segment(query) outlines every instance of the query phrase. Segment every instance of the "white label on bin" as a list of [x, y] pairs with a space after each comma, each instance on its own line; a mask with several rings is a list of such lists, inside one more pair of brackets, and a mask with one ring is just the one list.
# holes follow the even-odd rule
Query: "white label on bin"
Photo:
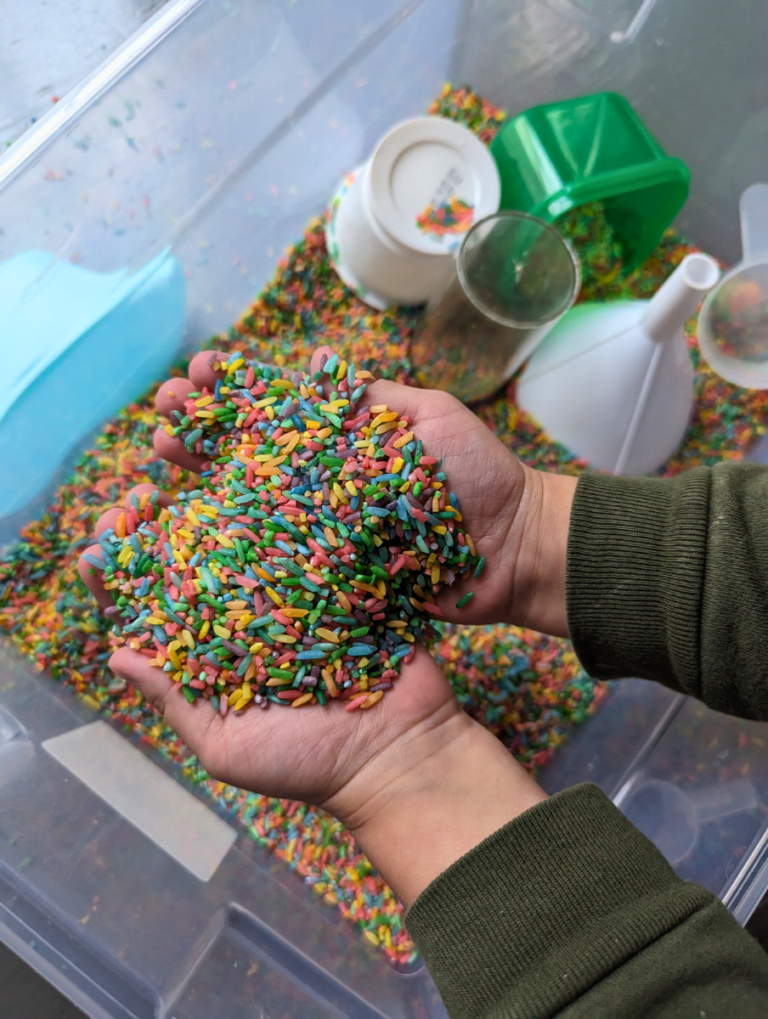
[[48, 740], [42, 744], [43, 749], [146, 836], [200, 880], [206, 882], [211, 879], [236, 838], [236, 831], [103, 721], [97, 721]]

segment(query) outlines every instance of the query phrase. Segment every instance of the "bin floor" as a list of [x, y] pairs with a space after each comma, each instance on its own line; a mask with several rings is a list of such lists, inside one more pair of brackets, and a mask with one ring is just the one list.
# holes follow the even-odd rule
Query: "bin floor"
[[[187, 484], [186, 473], [156, 461], [150, 440], [156, 424], [150, 393], [106, 425], [93, 450], [83, 454], [70, 481], [62, 485], [45, 515], [25, 529], [21, 540], [0, 562], [0, 623], [20, 650], [117, 724], [125, 726], [179, 768], [213, 803], [302, 876], [327, 903], [334, 904], [395, 962], [413, 961], [414, 949], [403, 926], [402, 910], [392, 893], [357, 850], [344, 828], [322, 812], [300, 805], [249, 794], [212, 782], [189, 752], [138, 697], [108, 672], [109, 627], [77, 578], [76, 561], [103, 506], [115, 503], [130, 486], [149, 479], [171, 489]], [[543, 765], [573, 725], [582, 721], [599, 701], [603, 690], [582, 672], [569, 643], [511, 627], [446, 627], [436, 650], [464, 707], [499, 736], [531, 769]], [[227, 336], [217, 338], [218, 346], [289, 366], [305, 367], [315, 346], [329, 342], [358, 364], [402, 381], [410, 381], [408, 345], [419, 314], [412, 309], [374, 313], [343, 286], [328, 263], [322, 222], [317, 219], [290, 253], [261, 295]], [[738, 389], [720, 380], [703, 364], [691, 333], [690, 352], [696, 371], [696, 411], [685, 442], [665, 470], [669, 475], [698, 464], [742, 456], [762, 430], [768, 396]], [[624, 277], [599, 205], [576, 210], [561, 225], [583, 257], [583, 298], [649, 297], [692, 247], [670, 231], [642, 269]], [[514, 384], [476, 411], [514, 452], [534, 467], [577, 474], [586, 466], [557, 444], [514, 405]], [[445, 90], [434, 111], [463, 120], [489, 142], [502, 119], [499, 112], [465, 89]]]

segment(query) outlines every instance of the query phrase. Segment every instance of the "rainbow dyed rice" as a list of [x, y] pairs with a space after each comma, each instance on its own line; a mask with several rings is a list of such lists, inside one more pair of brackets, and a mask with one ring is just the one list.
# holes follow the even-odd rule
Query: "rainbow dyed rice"
[[[380, 701], [412, 654], [415, 640], [433, 640], [432, 619], [442, 617], [434, 598], [459, 578], [479, 577], [484, 564], [462, 526], [458, 503], [434, 457], [425, 454], [408, 421], [386, 407], [360, 404], [371, 375], [325, 353], [314, 377], [248, 361], [236, 353], [212, 364], [223, 372], [213, 390], [190, 394], [177, 426], [167, 423], [166, 432], [183, 440], [188, 450], [211, 460], [200, 490], [179, 493], [176, 505], [161, 506], [158, 490], [131, 496], [131, 503], [99, 537], [102, 558], [86, 552], [91, 571], [104, 570], [105, 588], [112, 592], [115, 642], [149, 656], [149, 663], [168, 672], [189, 703], [204, 697], [222, 714], [273, 704], [296, 708], [344, 698], [347, 711], [367, 710]], [[466, 604], [473, 595], [468, 591], [456, 605]]]
[[[23, 530], [22, 539], [0, 560], [0, 624], [15, 647], [135, 739], [178, 767], [180, 775], [309, 884], [321, 900], [338, 910], [393, 961], [406, 962], [415, 956], [399, 903], [341, 825], [317, 808], [247, 793], [211, 780], [180, 740], [133, 691], [108, 671], [109, 625], [80, 581], [75, 567], [106, 501], [118, 504], [133, 485], [149, 480], [172, 492], [191, 487], [188, 473], [158, 461], [150, 441], [157, 421], [149, 393], [106, 424], [93, 449], [82, 455], [71, 478], [58, 490], [46, 514]], [[572, 727], [588, 717], [605, 692], [582, 672], [568, 642], [506, 626], [474, 628], [444, 625], [436, 650], [464, 707], [497, 734], [531, 770], [545, 765]], [[328, 263], [321, 220], [316, 220], [287, 255], [260, 296], [227, 335], [216, 339], [216, 346], [285, 367], [305, 370], [313, 349], [326, 342], [360, 366], [401, 381], [409, 380], [408, 343], [417, 316], [410, 311], [376, 313], [356, 299], [339, 281]], [[696, 408], [686, 438], [664, 473], [741, 457], [765, 430], [768, 399], [764, 391], [745, 391], [722, 381], [703, 363], [689, 327], [690, 350], [696, 373]], [[693, 248], [670, 231], [643, 267], [625, 278], [598, 208], [577, 209], [563, 226], [578, 248], [584, 266], [582, 299], [648, 298]], [[587, 466], [541, 431], [535, 422], [515, 406], [513, 385], [477, 409], [480, 418], [525, 462], [536, 468], [578, 474]], [[467, 90], [447, 88], [431, 111], [463, 121], [489, 143], [504, 115]]]

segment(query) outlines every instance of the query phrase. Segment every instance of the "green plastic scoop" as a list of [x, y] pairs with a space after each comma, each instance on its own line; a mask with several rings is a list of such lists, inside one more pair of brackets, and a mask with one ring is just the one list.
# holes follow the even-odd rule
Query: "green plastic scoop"
[[589, 203], [600, 202], [622, 248], [625, 272], [645, 261], [687, 199], [690, 180], [689, 170], [681, 160], [666, 155], [627, 101], [618, 94], [606, 92], [531, 108], [509, 120], [493, 141], [491, 151], [498, 165], [502, 183], [501, 208], [526, 211], [551, 223], [574, 208]]

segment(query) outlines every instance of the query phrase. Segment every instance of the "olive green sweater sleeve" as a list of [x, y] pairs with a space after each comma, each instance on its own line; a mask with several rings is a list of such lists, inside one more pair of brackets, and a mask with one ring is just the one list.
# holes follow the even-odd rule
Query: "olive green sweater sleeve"
[[456, 862], [426, 888], [409, 910], [405, 921], [431, 971], [451, 1019], [699, 1019], [764, 1019], [768, 1012], [768, 956], [707, 890], [681, 881], [652, 844], [636, 830], [595, 786], [584, 785], [562, 792], [522, 814]]
[[748, 718], [768, 720], [768, 468], [754, 464], [722, 463], [712, 468], [695, 468], [672, 479], [634, 479], [588, 474], [580, 478], [573, 505], [568, 545], [567, 604], [569, 630], [580, 661], [591, 675], [600, 678], [636, 677], [652, 679], [700, 699], [714, 709]]
[[[580, 786], [551, 797], [499, 830], [437, 878], [414, 903], [405, 919], [434, 977], [452, 1019], [651, 1019], [756, 1019], [768, 1016], [768, 957], [707, 890], [681, 881], [654, 846], [593, 786]], [[569, 629], [580, 660], [592, 675], [603, 678], [634, 676], [650, 678], [701, 699], [715, 709], [754, 718], [768, 718], [768, 469], [755, 464], [727, 464], [691, 470], [672, 480], [616, 478], [589, 474], [579, 480], [572, 512], [568, 546], [567, 599]]]

